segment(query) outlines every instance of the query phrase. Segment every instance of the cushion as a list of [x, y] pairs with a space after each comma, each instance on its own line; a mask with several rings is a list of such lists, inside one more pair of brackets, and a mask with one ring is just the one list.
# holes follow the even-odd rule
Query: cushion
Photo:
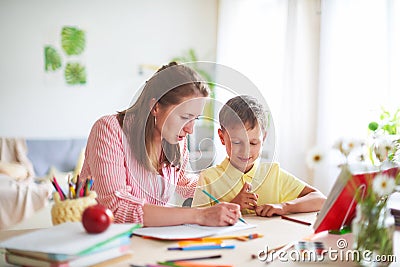
[[37, 177], [42, 177], [49, 173], [50, 167], [53, 167], [62, 172], [66, 172], [73, 171], [77, 165], [77, 161], [86, 145], [87, 139], [65, 139], [53, 140], [27, 139], [26, 141], [28, 149], [28, 157], [31, 161], [34, 167], [35, 173]]
[[0, 174], [3, 174], [16, 179], [19, 180], [23, 180], [29, 177], [28, 169], [26, 167], [19, 163], [5, 162], [0, 162]]

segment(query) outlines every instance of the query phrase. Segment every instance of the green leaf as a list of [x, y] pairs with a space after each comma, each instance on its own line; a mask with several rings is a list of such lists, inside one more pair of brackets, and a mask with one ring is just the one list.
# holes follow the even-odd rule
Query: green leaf
[[379, 125], [377, 122], [371, 122], [370, 124], [369, 122], [368, 128], [372, 131], [374, 131], [378, 129]]
[[61, 34], [62, 40], [62, 47], [66, 54], [69, 55], [78, 55], [82, 53], [84, 51], [85, 47], [85, 32], [75, 27], [69, 27], [65, 26], [67, 27], [63, 27]]
[[189, 49], [188, 53], [189, 55], [189, 59], [190, 57], [191, 61], [196, 62], [198, 61], [196, 54], [194, 50], [195, 49]]
[[84, 66], [83, 66], [79, 63], [67, 63], [64, 74], [65, 75], [66, 83], [70, 85], [85, 84], [86, 84], [86, 70]]
[[50, 46], [46, 46], [44, 47], [45, 65], [45, 71], [54, 71], [60, 68], [61, 68], [62, 62], [60, 55], [54, 47]]

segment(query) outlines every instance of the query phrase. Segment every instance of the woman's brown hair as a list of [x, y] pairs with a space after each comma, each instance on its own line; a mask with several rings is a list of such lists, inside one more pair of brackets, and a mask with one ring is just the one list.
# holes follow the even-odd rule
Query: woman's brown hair
[[177, 64], [176, 62], [172, 62], [167, 65], [162, 66], [145, 84], [139, 96], [133, 105], [124, 111], [118, 112], [117, 116], [119, 123], [123, 129], [131, 148], [131, 152], [138, 162], [148, 170], [155, 171], [159, 173], [164, 165], [169, 166], [171, 165], [179, 168], [181, 164], [181, 154], [179, 144], [171, 144], [162, 139], [162, 149], [160, 159], [155, 158], [155, 151], [152, 146], [152, 134], [155, 128], [155, 119], [151, 112], [152, 109], [151, 102], [153, 98], [161, 105], [167, 107], [171, 105], [176, 105], [182, 102], [185, 98], [193, 96], [194, 97], [198, 96], [207, 97], [210, 91], [206, 83], [196, 71], [185, 65]]

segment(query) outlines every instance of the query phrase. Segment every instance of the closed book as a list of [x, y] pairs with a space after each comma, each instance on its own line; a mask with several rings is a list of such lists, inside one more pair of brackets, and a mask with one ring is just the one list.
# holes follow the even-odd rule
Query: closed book
[[350, 226], [351, 222], [355, 216], [355, 209], [358, 201], [357, 196], [362, 197], [367, 191], [371, 179], [373, 179], [380, 173], [388, 175], [395, 178], [400, 173], [400, 167], [396, 165], [387, 166], [384, 170], [378, 170], [377, 168], [358, 165], [352, 166], [344, 166], [341, 171], [317, 217], [313, 227], [316, 233], [328, 230], [334, 230], [339, 231], [346, 226]]
[[134, 224], [111, 224], [109, 228], [104, 232], [97, 234], [88, 234], [83, 227], [81, 222], [68, 222], [48, 228], [37, 230], [11, 238], [0, 243], [0, 247], [14, 254], [25, 255], [29, 254], [41, 259], [46, 259], [54, 261], [63, 261], [82, 256], [98, 252], [113, 247], [119, 246], [129, 242], [129, 238], [133, 231], [141, 225]]
[[44, 259], [26, 256], [26, 255], [15, 254], [7, 251], [5, 254], [6, 263], [23, 266], [40, 267], [63, 267], [86, 266], [90, 266], [105, 262], [114, 259], [118, 258], [125, 255], [130, 255], [130, 245], [123, 245], [121, 246], [112, 248], [98, 252], [89, 254], [84, 256], [80, 256], [70, 259], [66, 261], [53, 261], [48, 259]]
[[[66, 261], [74, 259], [78, 257], [75, 255], [61, 254], [47, 253], [34, 251], [30, 251], [15, 249], [6, 249], [6, 252], [17, 255], [24, 256], [37, 259], [41, 259], [51, 261]], [[130, 245], [131, 241], [130, 237], [131, 236], [127, 235], [120, 238], [113, 240], [102, 246], [100, 246], [96, 249], [92, 250], [92, 253], [96, 253], [108, 250], [113, 248], [122, 246], [126, 245]]]
[[391, 213], [394, 217], [396, 226], [400, 226], [400, 190], [398, 190], [398, 192], [393, 193], [389, 199], [388, 206], [389, 209], [390, 207]]

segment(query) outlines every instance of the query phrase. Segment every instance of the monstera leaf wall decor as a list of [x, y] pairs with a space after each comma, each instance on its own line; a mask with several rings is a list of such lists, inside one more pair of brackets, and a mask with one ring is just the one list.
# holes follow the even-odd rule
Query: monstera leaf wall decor
[[61, 68], [62, 64], [61, 56], [60, 55], [54, 47], [48, 45], [44, 47], [45, 61], [45, 70], [48, 71], [54, 71], [60, 68]]
[[85, 32], [75, 27], [71, 27], [65, 26], [67, 27], [63, 27], [61, 34], [62, 40], [62, 47], [66, 54], [70, 56], [73, 55], [79, 55], [84, 51], [85, 47]]
[[70, 61], [66, 66], [65, 71], [65, 77], [67, 84], [75, 85], [76, 84], [85, 84], [86, 82], [86, 70], [84, 66], [79, 63], [75, 62], [71, 63]]
[[[64, 26], [61, 31], [61, 47], [65, 54], [66, 60], [64, 71], [64, 76], [65, 80], [68, 85], [81, 85], [86, 84], [86, 69], [84, 65], [77, 60], [76, 56], [81, 56], [85, 49], [86, 41], [85, 31], [82, 30], [76, 27], [68, 26]], [[45, 71], [48, 72], [52, 71], [53, 72], [61, 68], [62, 66], [62, 58], [60, 53], [52, 46], [46, 45], [44, 50], [45, 58]], [[72, 62], [70, 57], [74, 57]]]

